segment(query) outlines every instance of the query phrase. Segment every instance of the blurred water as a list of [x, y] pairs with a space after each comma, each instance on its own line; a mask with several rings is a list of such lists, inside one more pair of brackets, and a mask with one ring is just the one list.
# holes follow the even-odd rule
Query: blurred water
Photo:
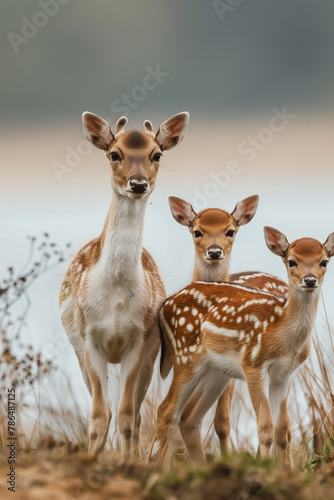
[[[265, 224], [269, 224], [285, 232], [290, 240], [307, 235], [324, 241], [334, 226], [328, 217], [319, 217], [320, 213], [327, 214], [331, 212], [331, 201], [319, 195], [313, 197], [312, 206], [317, 205], [317, 212], [305, 201], [305, 191], [298, 192], [292, 197], [285, 195], [283, 205], [277, 203], [273, 206], [272, 197], [267, 194], [262, 196], [258, 212], [253, 221], [247, 226], [241, 227], [234, 244], [231, 271], [235, 272], [243, 270], [259, 270], [271, 273], [285, 280], [285, 269], [280, 259], [269, 252], [264, 241], [262, 228]], [[45, 205], [33, 204], [23, 210], [18, 207], [6, 217], [6, 222], [12, 231], [1, 246], [2, 253], [1, 268], [11, 265], [19, 268], [28, 249], [28, 242], [25, 238], [25, 234], [39, 234], [47, 230], [61, 248], [70, 240], [75, 250], [91, 238], [100, 233], [108, 208], [108, 200], [86, 204], [81, 201], [64, 204], [49, 204], [46, 211]], [[192, 239], [187, 229], [177, 224], [170, 214], [167, 199], [171, 193], [180, 195], [185, 192], [184, 198], [191, 201], [191, 193], [187, 196], [188, 187], [183, 188], [180, 184], [174, 189], [166, 184], [157, 187], [151, 198], [147, 213], [144, 237], [144, 244], [154, 257], [162, 274], [168, 294], [172, 294], [190, 282], [194, 260], [194, 253]], [[40, 278], [31, 289], [32, 305], [28, 321], [29, 333], [27, 340], [50, 356], [68, 370], [77, 360], [73, 358], [71, 347], [63, 349], [62, 330], [58, 309], [58, 295], [62, 277], [68, 265], [68, 261], [56, 269]], [[330, 262], [323, 287], [323, 292], [327, 306], [327, 311], [330, 321], [334, 321], [334, 311], [331, 305], [334, 300], [334, 290], [332, 284], [334, 269]], [[232, 210], [235, 203], [244, 196], [227, 195], [226, 203], [215, 203], [215, 205]], [[324, 306], [320, 303], [317, 320], [319, 327], [324, 324]], [[54, 335], [62, 348], [60, 354], [48, 345], [54, 343]], [[247, 194], [255, 193], [254, 188], [249, 187]]]

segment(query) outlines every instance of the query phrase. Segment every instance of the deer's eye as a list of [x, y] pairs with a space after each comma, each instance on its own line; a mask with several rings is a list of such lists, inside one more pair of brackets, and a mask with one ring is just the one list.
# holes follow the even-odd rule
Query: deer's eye
[[161, 157], [162, 157], [162, 154], [158, 153], [156, 153], [153, 157], [153, 161], [159, 162]]
[[320, 263], [321, 268], [322, 267], [325, 267], [326, 269], [328, 262], [329, 261], [324, 260]]
[[234, 237], [235, 231], [233, 230], [229, 230], [226, 234], [227, 237]]
[[200, 231], [196, 230], [193, 234], [195, 238], [198, 238], [203, 236], [203, 235]]
[[110, 154], [111, 160], [113, 162], [115, 162], [121, 160], [121, 159], [118, 153], [114, 152]]
[[297, 267], [298, 264], [293, 260], [289, 260], [288, 263], [288, 264], [290, 268], [295, 267]]

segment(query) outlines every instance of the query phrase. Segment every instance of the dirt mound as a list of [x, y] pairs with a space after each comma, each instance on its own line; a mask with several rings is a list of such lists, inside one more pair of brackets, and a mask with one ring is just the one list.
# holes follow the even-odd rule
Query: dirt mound
[[[163, 499], [174, 500], [221, 500], [228, 499], [245, 500], [255, 498], [266, 500], [312, 500], [322, 498], [334, 498], [334, 461], [321, 466], [318, 470], [311, 473], [284, 470], [279, 464], [260, 462], [246, 455], [233, 457], [223, 462], [213, 462], [201, 470], [195, 469], [185, 462], [176, 462], [173, 472], [164, 473], [147, 464], [124, 464], [119, 455], [105, 452], [96, 463], [88, 459], [86, 452], [71, 443], [51, 448], [50, 443], [45, 443], [43, 449], [20, 452], [18, 459], [15, 495], [16, 500], [54, 500], [73, 499], [88, 500], [97, 498], [101, 500], [108, 499], [159, 500]], [[8, 469], [6, 457], [1, 454], [0, 465], [0, 499], [14, 498], [6, 485]]]

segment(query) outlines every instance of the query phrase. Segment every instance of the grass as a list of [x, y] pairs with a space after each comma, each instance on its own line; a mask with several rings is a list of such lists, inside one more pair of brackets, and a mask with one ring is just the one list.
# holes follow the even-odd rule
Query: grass
[[[68, 380], [55, 375], [55, 366], [42, 358], [41, 354], [22, 341], [23, 334], [30, 307], [29, 288], [44, 273], [62, 261], [66, 250], [62, 251], [45, 234], [39, 244], [33, 238], [26, 266], [18, 273], [9, 267], [8, 275], [0, 285], [1, 362], [0, 369], [1, 391], [0, 416], [0, 498], [6, 498], [7, 490], [4, 480], [8, 469], [6, 441], [7, 431], [7, 388], [15, 387], [17, 392], [16, 407], [18, 418], [19, 467], [18, 498], [112, 498], [181, 499], [250, 498], [277, 499], [320, 498], [334, 493], [334, 340], [325, 309], [326, 324], [319, 337], [317, 333], [313, 337], [312, 355], [294, 378], [289, 398], [290, 412], [293, 433], [292, 450], [292, 470], [288, 471], [275, 461], [263, 462], [254, 458], [257, 444], [254, 413], [244, 384], [238, 384], [233, 407], [232, 455], [221, 460], [212, 422], [213, 412], [209, 414], [204, 425], [204, 444], [211, 463], [201, 470], [192, 467], [187, 460], [187, 454], [180, 439], [174, 454], [174, 471], [166, 475], [147, 463], [125, 464], [121, 459], [119, 434], [116, 426], [110, 432], [105, 450], [97, 462], [90, 462], [86, 457], [89, 413], [77, 404], [76, 395]], [[141, 440], [144, 454], [149, 448], [153, 435], [157, 408], [162, 398], [162, 386], [157, 375], [142, 408]], [[64, 393], [71, 402], [70, 407], [64, 404]], [[117, 384], [117, 370], [112, 373]]]
[[[168, 499], [197, 500], [240, 499], [259, 498], [267, 500], [281, 500], [285, 499], [298, 500], [318, 499], [323, 497], [332, 498], [334, 491], [334, 462], [328, 463], [315, 473], [307, 471], [286, 470], [273, 461], [267, 462], [256, 459], [247, 454], [233, 454], [223, 460], [216, 461], [200, 469], [195, 468], [185, 461], [176, 461], [172, 472], [165, 473], [145, 463], [124, 463], [117, 452], [105, 451], [96, 462], [88, 461], [86, 452], [78, 446], [49, 442], [41, 442], [37, 450], [22, 451], [20, 455], [19, 481], [20, 487], [16, 493], [16, 498], [26, 500], [44, 498], [49, 500], [73, 498], [88, 499], [92, 498], [105, 499], [116, 498], [156, 500]], [[5, 457], [0, 455], [0, 475], [6, 468]], [[5, 494], [3, 486], [0, 481], [0, 498], [11, 498]]]

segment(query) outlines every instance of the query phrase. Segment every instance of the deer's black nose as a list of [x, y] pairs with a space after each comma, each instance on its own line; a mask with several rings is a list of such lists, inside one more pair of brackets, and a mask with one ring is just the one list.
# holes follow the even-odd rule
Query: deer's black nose
[[207, 253], [210, 258], [214, 260], [215, 259], [219, 259], [222, 255], [222, 249], [217, 245], [212, 245], [212, 246], [208, 248]]
[[135, 176], [129, 180], [129, 184], [131, 189], [134, 193], [139, 194], [144, 193], [148, 188], [148, 183], [144, 176]]
[[311, 276], [305, 276], [303, 282], [304, 280], [304, 284], [309, 288], [314, 288], [317, 284], [318, 280], [315, 277]]

